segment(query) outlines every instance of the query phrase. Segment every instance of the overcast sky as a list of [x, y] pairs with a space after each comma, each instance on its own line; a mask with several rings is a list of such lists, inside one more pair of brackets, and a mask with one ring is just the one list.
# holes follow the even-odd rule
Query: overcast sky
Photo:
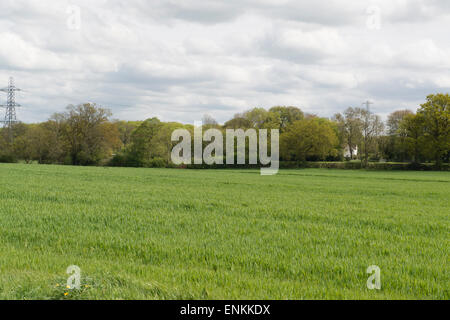
[[[155, 116], [165, 121], [193, 122], [208, 113], [222, 123], [237, 113], [253, 107], [270, 107], [276, 105], [292, 105], [322, 116], [331, 116], [349, 106], [360, 106], [363, 101], [369, 99], [374, 102], [373, 110], [383, 116], [397, 109], [408, 108], [415, 110], [429, 93], [450, 92], [450, 1], [446, 0], [322, 0], [221, 0], [126, 0], [0, 0], [0, 87], [6, 87], [9, 75], [15, 77], [17, 85], [25, 91], [18, 94], [17, 101], [24, 106], [18, 112], [19, 119], [25, 122], [45, 121], [52, 113], [62, 111], [69, 104], [95, 102], [112, 110], [116, 119], [141, 120]], [[0, 104], [5, 102], [6, 94], [0, 94]]]

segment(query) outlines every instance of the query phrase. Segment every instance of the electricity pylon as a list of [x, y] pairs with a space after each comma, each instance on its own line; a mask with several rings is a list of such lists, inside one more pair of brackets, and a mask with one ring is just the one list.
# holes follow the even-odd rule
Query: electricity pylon
[[374, 103], [368, 100], [365, 102], [361, 104], [366, 106], [366, 110], [369, 112], [370, 112], [370, 105], [374, 104]]
[[2, 107], [6, 109], [4, 120], [2, 121], [4, 128], [8, 130], [9, 143], [13, 141], [13, 128], [14, 124], [18, 122], [16, 114], [16, 107], [20, 107], [20, 105], [16, 103], [15, 98], [15, 92], [23, 91], [15, 86], [13, 77], [9, 77], [9, 83], [8, 87], [0, 90], [1, 91], [7, 93], [7, 101], [6, 105], [0, 105]]

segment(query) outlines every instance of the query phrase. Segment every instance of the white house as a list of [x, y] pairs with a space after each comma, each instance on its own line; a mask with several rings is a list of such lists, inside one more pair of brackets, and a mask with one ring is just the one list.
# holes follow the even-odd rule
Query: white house
[[[350, 148], [348, 145], [344, 150], [344, 157], [347, 158], [351, 158]], [[352, 153], [353, 157], [357, 156], [358, 152], [358, 148], [356, 145], [354, 149], [353, 147]]]

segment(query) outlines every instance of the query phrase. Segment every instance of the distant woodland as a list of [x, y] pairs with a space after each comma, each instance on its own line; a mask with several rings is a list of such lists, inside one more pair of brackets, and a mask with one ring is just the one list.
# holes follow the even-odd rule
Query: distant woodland
[[[280, 151], [281, 161], [291, 162], [338, 161], [360, 162], [363, 168], [374, 162], [431, 163], [436, 168], [441, 168], [450, 159], [450, 94], [434, 94], [428, 96], [423, 104], [416, 110], [397, 110], [391, 113], [385, 122], [377, 115], [364, 108], [350, 107], [330, 118], [323, 118], [313, 114], [304, 113], [300, 108], [289, 106], [276, 106], [270, 109], [256, 108], [238, 114], [222, 125], [218, 124], [213, 117], [207, 115], [203, 117], [203, 129], [214, 128], [225, 131], [227, 129], [280, 129]], [[111, 112], [94, 104], [69, 105], [64, 112], [54, 114], [46, 122], [35, 124], [16, 123], [12, 126], [0, 129], [0, 162], [19, 162], [49, 164], [84, 165], [104, 165], [146, 167], [161, 167], [172, 166], [170, 159], [171, 150], [178, 142], [171, 142], [171, 134], [175, 129], [184, 128], [193, 132], [193, 125], [173, 122], [163, 122], [156, 118], [151, 118], [144, 121], [127, 121], [113, 120]]]

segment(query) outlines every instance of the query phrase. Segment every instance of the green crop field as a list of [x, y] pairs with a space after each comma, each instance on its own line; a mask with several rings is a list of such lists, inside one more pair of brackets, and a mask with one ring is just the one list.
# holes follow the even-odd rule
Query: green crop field
[[[387, 172], [314, 169], [281, 171], [279, 175], [264, 177], [254, 170], [198, 170], [113, 168], [78, 167], [1, 164], [0, 172], [0, 299], [417, 299], [449, 299], [450, 174], [446, 172]], [[66, 268], [74, 264], [81, 268], [81, 290], [72, 291], [65, 288], [67, 279]], [[367, 267], [377, 265], [381, 270], [381, 290], [367, 290]]]

